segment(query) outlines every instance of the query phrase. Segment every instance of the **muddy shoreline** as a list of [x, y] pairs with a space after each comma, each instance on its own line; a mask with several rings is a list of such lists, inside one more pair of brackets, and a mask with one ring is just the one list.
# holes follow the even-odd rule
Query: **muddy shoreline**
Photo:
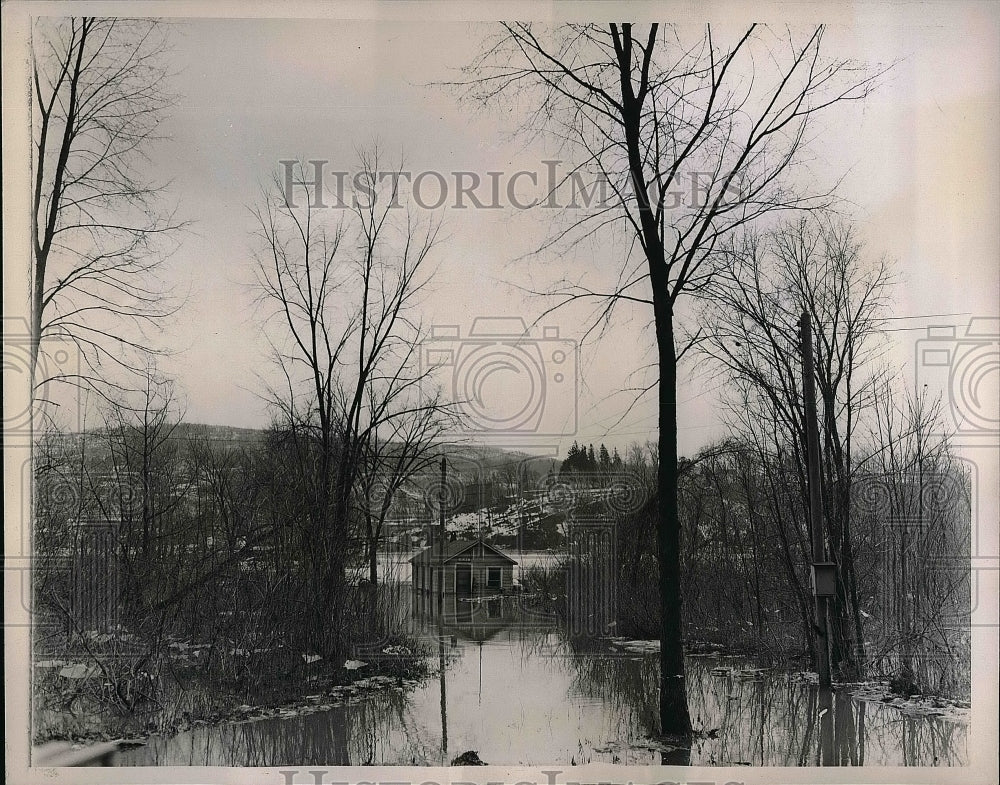
[[[352, 704], [388, 690], [406, 692], [418, 686], [431, 672], [427, 654], [414, 647], [397, 647], [388, 654], [370, 658], [371, 662], [349, 660], [340, 666], [315, 661], [293, 666], [271, 660], [250, 661], [247, 667], [254, 670], [254, 683], [248, 685], [228, 676], [187, 667], [187, 660], [171, 663], [170, 682], [159, 698], [138, 703], [131, 714], [117, 714], [93, 695], [64, 707], [52, 706], [53, 698], [73, 683], [72, 676], [82, 673], [88, 678], [97, 676], [96, 666], [83, 663], [68, 664], [57, 670], [64, 660], [42, 661], [42, 674], [36, 664], [35, 677], [49, 687], [46, 706], [43, 700], [36, 703], [35, 713], [46, 718], [43, 731], [33, 737], [34, 746], [51, 741], [68, 741], [76, 746], [114, 740], [124, 749], [143, 745], [152, 737], [170, 737], [194, 728], [295, 717]], [[73, 727], [78, 720], [92, 721], [92, 727]], [[106, 682], [100, 686], [106, 695], [110, 687]], [[186, 649], [197, 651], [196, 645]]]

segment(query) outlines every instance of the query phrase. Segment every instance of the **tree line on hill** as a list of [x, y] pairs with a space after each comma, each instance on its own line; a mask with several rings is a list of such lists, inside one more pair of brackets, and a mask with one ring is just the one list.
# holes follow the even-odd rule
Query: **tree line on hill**
[[616, 447], [610, 454], [605, 445], [601, 443], [596, 454], [593, 443], [582, 447], [575, 439], [560, 466], [560, 472], [586, 472], [606, 474], [620, 471], [624, 465]]

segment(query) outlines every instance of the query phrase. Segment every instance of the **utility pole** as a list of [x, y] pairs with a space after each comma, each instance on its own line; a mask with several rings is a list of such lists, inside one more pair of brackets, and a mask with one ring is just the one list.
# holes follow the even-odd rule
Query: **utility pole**
[[803, 311], [800, 321], [803, 387], [804, 393], [808, 483], [811, 532], [815, 635], [817, 640], [819, 681], [821, 687], [829, 687], [831, 683], [829, 643], [827, 625], [827, 599], [831, 581], [822, 580], [833, 572], [825, 558], [821, 488], [820, 454], [813, 358], [812, 333], [808, 312]]
[[446, 664], [444, 643], [445, 639], [443, 621], [444, 573], [446, 536], [445, 515], [446, 485], [446, 458], [442, 455], [440, 463], [439, 514], [439, 545], [438, 616], [439, 661], [440, 697], [440, 706], [442, 730], [442, 766], [448, 766], [448, 744], [447, 727]]
[[442, 454], [440, 466], [439, 513], [439, 537], [440, 543], [439, 550], [438, 611], [440, 617], [443, 613], [444, 593], [444, 574], [446, 535], [445, 510], [446, 494], [446, 459]]

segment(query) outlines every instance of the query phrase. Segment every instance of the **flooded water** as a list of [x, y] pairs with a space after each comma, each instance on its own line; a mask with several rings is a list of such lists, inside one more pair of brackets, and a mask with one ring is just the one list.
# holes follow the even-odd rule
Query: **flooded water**
[[457, 601], [451, 596], [441, 616], [426, 617], [426, 601], [414, 603], [414, 630], [429, 644], [435, 674], [411, 689], [395, 685], [352, 704], [302, 716], [199, 728], [168, 738], [156, 738], [122, 756], [122, 765], [266, 766], [283, 765], [445, 765], [465, 751], [475, 750], [483, 761], [496, 765], [582, 764], [587, 763], [788, 766], [834, 765], [915, 766], [967, 763], [967, 725], [937, 716], [909, 716], [883, 703], [861, 701], [846, 690], [830, 693], [786, 673], [754, 671], [746, 660], [717, 657], [687, 658], [688, 699], [693, 723], [700, 731], [690, 751], [676, 752], [656, 741], [658, 665], [656, 652], [615, 648], [586, 636], [575, 636], [549, 616], [529, 611], [518, 599]]

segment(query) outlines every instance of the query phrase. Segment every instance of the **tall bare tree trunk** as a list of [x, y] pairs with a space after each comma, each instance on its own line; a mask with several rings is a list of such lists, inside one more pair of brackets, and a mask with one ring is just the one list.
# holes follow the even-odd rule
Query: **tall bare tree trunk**
[[676, 501], [678, 491], [676, 381], [677, 362], [672, 333], [672, 312], [661, 304], [662, 314], [657, 315], [656, 324], [660, 378], [658, 397], [659, 403], [658, 526], [657, 534], [661, 612], [661, 638], [660, 659], [661, 677], [660, 700], [660, 721], [662, 734], [687, 735], [692, 731], [686, 696], [682, 634], [682, 618], [680, 580], [680, 523]]
[[[799, 193], [785, 177], [793, 172], [812, 116], [842, 101], [862, 99], [872, 88], [874, 76], [857, 77], [850, 62], [820, 57], [823, 27], [813, 29], [802, 44], [792, 44], [783, 64], [774, 48], [766, 56], [780, 71], [757, 95], [753, 52], [761, 44], [752, 25], [730, 46], [719, 46], [711, 28], [704, 29], [697, 44], [679, 44], [678, 31], [653, 24], [639, 32], [632, 24], [568, 25], [552, 31], [524, 23], [504, 23], [498, 37], [467, 70], [469, 97], [483, 104], [535, 90], [539, 109], [528, 124], [532, 133], [540, 129], [535, 121], [585, 154], [571, 175], [599, 172], [593, 187], [610, 183], [618, 215], [641, 248], [647, 265], [657, 342], [659, 424], [658, 511], [659, 588], [662, 607], [661, 640], [661, 728], [664, 733], [689, 734], [691, 729], [685, 698], [680, 599], [676, 388], [678, 352], [675, 343], [674, 305], [682, 295], [704, 289], [725, 262], [718, 253], [723, 240], [774, 210], [815, 209], [826, 202], [829, 193]], [[563, 306], [591, 296], [607, 302], [600, 319], [609, 321], [618, 302], [650, 303], [635, 287], [646, 278], [632, 264], [625, 242], [618, 285], [606, 293], [576, 284], [558, 285], [549, 293], [563, 296]], [[588, 215], [552, 242], [572, 247], [602, 231]], [[702, 197], [671, 204], [677, 188], [701, 172]], [[601, 209], [599, 227], [614, 222], [613, 212]]]

